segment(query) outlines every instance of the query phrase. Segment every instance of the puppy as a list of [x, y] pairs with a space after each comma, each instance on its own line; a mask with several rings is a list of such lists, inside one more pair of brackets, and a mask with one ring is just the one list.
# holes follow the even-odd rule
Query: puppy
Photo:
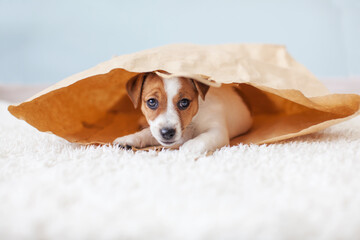
[[161, 145], [168, 147], [179, 147], [187, 151], [202, 153], [215, 150], [229, 144], [229, 140], [248, 131], [252, 124], [251, 114], [241, 98], [234, 88], [228, 85], [224, 85], [219, 88], [209, 86], [194, 80], [183, 77], [162, 78], [155, 73], [149, 73], [145, 74], [141, 74], [129, 81], [126, 86], [128, 94], [136, 109], [141, 104], [141, 109], [150, 127], [133, 134], [117, 138], [112, 144], [123, 146], [132, 146], [138, 148]]

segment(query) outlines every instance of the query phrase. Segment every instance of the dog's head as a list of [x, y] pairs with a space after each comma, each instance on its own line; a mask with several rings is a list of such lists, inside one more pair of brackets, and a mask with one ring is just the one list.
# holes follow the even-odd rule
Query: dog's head
[[198, 103], [199, 95], [204, 101], [209, 86], [188, 78], [180, 77], [175, 77], [166, 79], [161, 77], [154, 73], [145, 73], [137, 76], [129, 80], [126, 86], [128, 94], [136, 109], [141, 103], [141, 109], [147, 120], [150, 126], [151, 133], [159, 143], [165, 146], [170, 146], [176, 144], [181, 139], [183, 131], [191, 122], [198, 110]]

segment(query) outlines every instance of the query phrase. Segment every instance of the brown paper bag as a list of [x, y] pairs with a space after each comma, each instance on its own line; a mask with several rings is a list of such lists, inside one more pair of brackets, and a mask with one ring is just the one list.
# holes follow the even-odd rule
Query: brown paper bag
[[9, 111], [18, 118], [24, 120], [41, 131], [50, 132], [70, 141], [85, 144], [102, 144], [111, 143], [115, 138], [138, 131], [141, 125], [142, 114], [139, 109], [134, 109], [133, 105], [127, 95], [125, 88], [126, 81], [140, 73], [156, 71], [169, 73], [175, 76], [183, 76], [192, 78], [210, 85], [216, 87], [222, 84], [231, 84], [237, 87], [239, 93], [250, 107], [254, 120], [254, 125], [248, 133], [230, 140], [232, 145], [240, 143], [252, 143], [257, 144], [270, 143], [318, 131], [327, 127], [355, 116], [359, 113], [360, 101], [360, 96], [355, 94], [329, 94], [328, 90], [304, 67], [293, 59], [283, 46], [256, 44], [233, 44], [206, 46], [187, 44], [176, 44], [143, 51], [136, 53], [117, 57], [78, 74], [69, 77], [34, 96], [27, 101], [15, 106], [9, 106]]

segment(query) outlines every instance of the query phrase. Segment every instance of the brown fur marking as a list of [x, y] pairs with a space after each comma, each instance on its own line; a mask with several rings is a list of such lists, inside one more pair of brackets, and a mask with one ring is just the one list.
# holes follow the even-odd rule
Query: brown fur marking
[[[164, 87], [163, 81], [158, 75], [154, 74], [149, 74], [147, 78], [145, 80], [143, 87], [142, 98], [142, 102], [141, 109], [147, 120], [147, 121], [151, 120], [152, 121], [158, 116], [162, 113], [166, 111], [167, 107], [167, 96]], [[154, 98], [158, 100], [159, 104], [159, 107], [155, 110], [150, 109], [147, 105], [146, 103], [150, 98]]]
[[[194, 117], [198, 110], [198, 93], [194, 87], [194, 86], [190, 79], [186, 78], [179, 78], [181, 86], [178, 93], [173, 99], [173, 103], [176, 110], [180, 119], [182, 129], [185, 129], [192, 120], [193, 116]], [[184, 98], [189, 99], [190, 103], [189, 107], [183, 110], [180, 110], [177, 105], [179, 101]]]

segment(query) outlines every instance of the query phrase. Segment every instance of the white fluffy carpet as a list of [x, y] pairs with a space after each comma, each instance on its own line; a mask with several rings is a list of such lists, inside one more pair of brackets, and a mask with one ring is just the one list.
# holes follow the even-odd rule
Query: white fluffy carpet
[[360, 239], [360, 117], [356, 118], [318, 133], [277, 144], [266, 146], [240, 146], [220, 149], [211, 156], [202, 156], [195, 162], [195, 157], [181, 151], [145, 152], [135, 153], [111, 147], [84, 147], [69, 143], [55, 136], [39, 132], [27, 124], [12, 117], [6, 110], [7, 105], [0, 101], [0, 239], [180, 239]]

